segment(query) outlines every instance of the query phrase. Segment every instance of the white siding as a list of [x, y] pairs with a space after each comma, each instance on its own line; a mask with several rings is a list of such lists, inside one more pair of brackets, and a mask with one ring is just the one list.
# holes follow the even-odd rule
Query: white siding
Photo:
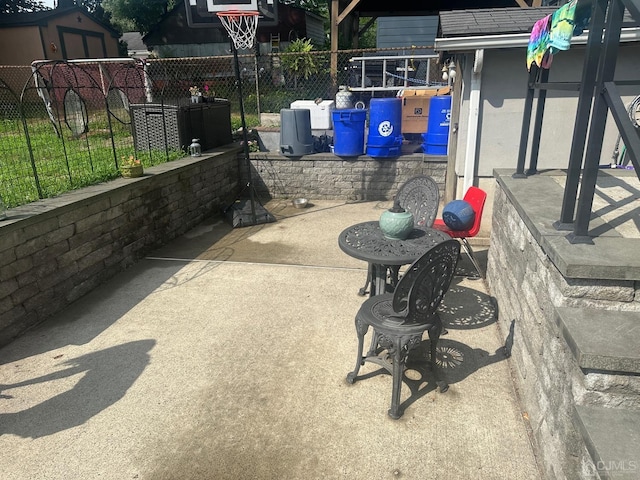
[[[491, 177], [495, 168], [516, 168], [528, 76], [525, 62], [526, 48], [485, 49], [482, 73], [478, 159], [476, 176]], [[567, 168], [578, 101], [578, 92], [559, 90], [550, 90], [547, 96], [540, 142], [539, 169], [560, 169]], [[549, 80], [553, 82], [580, 82], [585, 49], [581, 46], [574, 46], [570, 50], [561, 52], [554, 57]], [[462, 88], [464, 93], [460, 112], [456, 161], [456, 174], [463, 176], [468, 128], [469, 108], [469, 88], [461, 84], [471, 77], [472, 53], [465, 60], [466, 65], [454, 88]], [[637, 60], [640, 54], [640, 45], [636, 43], [620, 45], [615, 75], [617, 81], [637, 79]], [[618, 132], [609, 113], [603, 143], [600, 164], [610, 164]], [[628, 106], [637, 93], [637, 87], [625, 85], [618, 88], [624, 105]], [[531, 120], [533, 129], [537, 99], [535, 100]], [[529, 145], [526, 162], [528, 168], [531, 145]]]

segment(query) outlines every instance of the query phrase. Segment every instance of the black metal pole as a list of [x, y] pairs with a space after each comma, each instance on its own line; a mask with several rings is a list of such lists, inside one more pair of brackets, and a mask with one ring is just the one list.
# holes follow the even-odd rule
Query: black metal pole
[[[608, 10], [605, 30], [596, 84], [596, 94], [586, 148], [582, 178], [573, 232], [569, 237], [570, 243], [593, 243], [588, 234], [594, 196], [599, 167], [608, 109], [604, 88], [605, 83], [613, 81], [614, 77], [622, 23], [624, 12], [624, 6], [620, 0], [610, 0]], [[590, 35], [597, 34], [599, 32], [590, 32]]]
[[537, 65], [533, 64], [529, 73], [523, 116], [518, 157], [516, 171], [513, 175], [514, 178], [526, 178], [525, 170], [525, 165], [528, 143], [532, 109], [535, 90], [534, 89], [534, 84], [538, 75], [538, 69]]
[[236, 78], [239, 101], [244, 148], [244, 155], [248, 178], [247, 187], [249, 191], [252, 219], [254, 224], [258, 223], [256, 214], [254, 189], [252, 183], [251, 164], [249, 154], [248, 137], [246, 125], [241, 79], [238, 55], [235, 45], [232, 40], [231, 44], [234, 58]]
[[[529, 164], [529, 167], [526, 173], [528, 175], [533, 175], [537, 173], [537, 167], [539, 154], [540, 142], [543, 118], [547, 92], [545, 88], [538, 91], [538, 98], [534, 123], [534, 128], [532, 142], [532, 146]], [[539, 82], [542, 84], [548, 83], [549, 71], [548, 69], [542, 69]]]
[[591, 19], [589, 29], [589, 35], [585, 52], [579, 97], [570, 153], [560, 218], [554, 225], [557, 230], [569, 230], [573, 228], [576, 200], [577, 199], [587, 136], [590, 122], [593, 99], [602, 45], [602, 35], [607, 7], [607, 0], [597, 0], [593, 5], [591, 12]]

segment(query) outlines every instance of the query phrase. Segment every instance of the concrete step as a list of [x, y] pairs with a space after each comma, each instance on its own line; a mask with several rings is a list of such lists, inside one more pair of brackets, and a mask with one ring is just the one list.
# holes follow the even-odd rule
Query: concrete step
[[640, 476], [640, 348], [640, 313], [636, 312], [602, 310], [591, 308], [556, 307], [556, 321], [583, 375], [581, 385], [574, 385], [574, 394], [578, 404], [574, 406], [574, 424], [584, 440], [591, 461], [582, 462], [582, 478], [619, 479], [637, 480]]
[[596, 407], [576, 406], [574, 410], [574, 421], [585, 442], [589, 454], [594, 464], [582, 464], [582, 478], [599, 478], [603, 480], [613, 479], [620, 480], [637, 480], [640, 476], [640, 412], [635, 410]]
[[556, 321], [580, 368], [584, 371], [610, 372], [616, 374], [629, 374], [636, 375], [640, 374], [640, 316], [640, 312], [599, 310], [592, 308], [582, 308], [556, 307]]

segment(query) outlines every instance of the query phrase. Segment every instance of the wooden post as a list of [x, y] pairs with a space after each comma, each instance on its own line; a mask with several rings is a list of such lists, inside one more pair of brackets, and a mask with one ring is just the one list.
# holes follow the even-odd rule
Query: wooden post
[[335, 96], [338, 88], [337, 84], [338, 52], [338, 18], [339, 0], [331, 0], [330, 25], [330, 42], [331, 54], [330, 71], [332, 95]]

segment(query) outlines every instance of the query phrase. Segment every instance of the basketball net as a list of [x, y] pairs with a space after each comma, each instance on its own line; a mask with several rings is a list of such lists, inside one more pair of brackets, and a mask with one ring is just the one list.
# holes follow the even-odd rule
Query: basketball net
[[257, 27], [259, 12], [255, 11], [238, 11], [230, 10], [226, 11], [218, 12], [217, 15], [233, 42], [236, 50], [249, 49], [253, 48]]

